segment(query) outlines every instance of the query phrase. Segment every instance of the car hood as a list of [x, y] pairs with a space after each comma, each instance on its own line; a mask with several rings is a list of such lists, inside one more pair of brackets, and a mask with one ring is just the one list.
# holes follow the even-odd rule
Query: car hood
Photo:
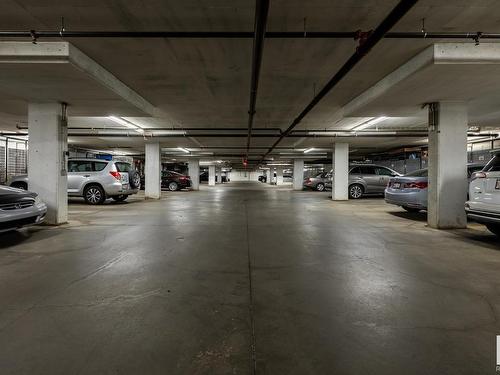
[[35, 198], [38, 194], [20, 189], [10, 187], [6, 186], [0, 186], [0, 204], [4, 203], [8, 203], [14, 201], [16, 201], [22, 198], [30, 197], [31, 198]]

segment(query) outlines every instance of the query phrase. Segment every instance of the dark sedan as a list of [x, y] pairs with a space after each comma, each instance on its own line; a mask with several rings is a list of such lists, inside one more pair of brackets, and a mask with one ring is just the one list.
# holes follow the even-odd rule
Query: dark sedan
[[161, 184], [162, 189], [167, 189], [171, 191], [175, 191], [191, 187], [191, 181], [190, 176], [185, 175], [172, 171], [162, 171]]

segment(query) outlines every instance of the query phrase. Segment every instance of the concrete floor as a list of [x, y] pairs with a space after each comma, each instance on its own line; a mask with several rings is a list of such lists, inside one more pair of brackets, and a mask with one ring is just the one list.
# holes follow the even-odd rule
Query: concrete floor
[[489, 374], [495, 371], [495, 336], [500, 333], [498, 314], [500, 307], [500, 255], [498, 241], [481, 226], [473, 225], [469, 230], [439, 231], [425, 227], [425, 214], [409, 214], [376, 198], [345, 202], [331, 202], [327, 193], [298, 192], [256, 183], [234, 183], [194, 192], [164, 193], [162, 201], [144, 201], [139, 195], [126, 203], [91, 207], [74, 200], [70, 206], [70, 224], [57, 228], [34, 228], [0, 236], [0, 374], [233, 374], [261, 374]]

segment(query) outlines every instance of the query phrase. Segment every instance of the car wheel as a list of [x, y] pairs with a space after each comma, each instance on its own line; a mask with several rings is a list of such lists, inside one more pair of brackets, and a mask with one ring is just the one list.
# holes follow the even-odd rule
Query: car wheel
[[96, 185], [92, 185], [85, 188], [84, 195], [85, 202], [88, 204], [95, 205], [102, 204], [105, 200], [105, 193], [101, 186]]
[[175, 182], [170, 182], [168, 185], [168, 189], [171, 191], [177, 191], [178, 189], [179, 188], [177, 183]]
[[409, 207], [403, 206], [403, 210], [404, 209], [408, 212], [412, 213], [416, 213], [420, 211], [420, 209], [419, 208]]
[[125, 194], [121, 194], [123, 195], [112, 196], [112, 199], [118, 202], [120, 202], [125, 201], [128, 197], [129, 196]]
[[356, 184], [354, 184], [349, 187], [349, 198], [352, 199], [357, 199], [361, 198], [364, 192], [364, 189], [362, 185]]
[[487, 224], [485, 224], [489, 231], [493, 233], [498, 236], [500, 236], [500, 226], [499, 224], [489, 223]]
[[321, 192], [322, 191], [326, 190], [325, 189], [325, 185], [322, 183], [318, 183], [316, 186], [316, 190]]
[[14, 188], [22, 189], [23, 190], [27, 190], [28, 188], [26, 183], [24, 182], [13, 182], [10, 186]]

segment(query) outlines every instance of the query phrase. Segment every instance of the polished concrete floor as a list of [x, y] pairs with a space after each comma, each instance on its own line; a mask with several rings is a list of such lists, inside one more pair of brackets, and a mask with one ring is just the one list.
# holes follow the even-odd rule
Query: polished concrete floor
[[385, 374], [491, 374], [495, 372], [495, 340], [500, 331], [500, 246], [495, 237], [477, 224], [467, 230], [439, 231], [425, 227], [425, 214], [409, 214], [376, 198], [345, 202], [331, 202], [327, 193], [298, 192], [256, 183], [234, 183], [194, 192], [164, 193], [162, 201], [144, 201], [140, 195], [123, 204], [110, 203], [97, 207], [86, 206], [77, 200], [70, 203], [70, 224], [57, 228], [34, 228], [0, 236], [0, 374]]

